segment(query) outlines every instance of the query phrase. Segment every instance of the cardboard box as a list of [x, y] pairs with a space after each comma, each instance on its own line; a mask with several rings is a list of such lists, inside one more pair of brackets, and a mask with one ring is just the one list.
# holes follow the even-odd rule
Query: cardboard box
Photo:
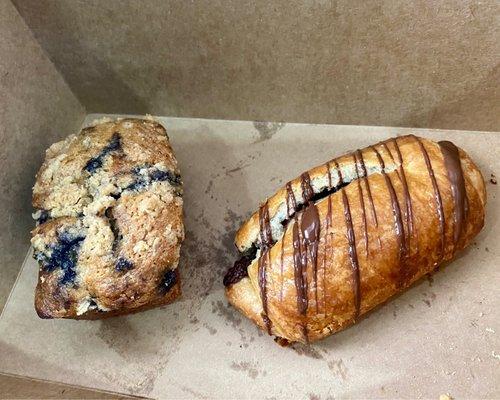
[[[408, 130], [403, 128], [359, 127], [339, 124], [404, 126], [447, 129], [412, 129], [413, 134], [451, 139], [467, 150], [478, 162], [487, 180], [498, 171], [500, 104], [498, 89], [498, 5], [494, 2], [462, 2], [398, 4], [389, 1], [378, 5], [319, 2], [257, 2], [241, 5], [226, 0], [207, 3], [161, 2], [49, 1], [0, 0], [0, 166], [0, 216], [5, 225], [0, 232], [0, 307], [5, 303], [29, 246], [31, 188], [46, 147], [96, 117], [92, 112], [170, 115], [162, 119], [170, 133], [186, 184], [186, 220], [188, 235], [183, 250], [183, 269], [192, 276], [184, 281], [184, 296], [178, 303], [161, 309], [105, 322], [40, 321], [33, 312], [32, 299], [36, 268], [28, 257], [0, 319], [0, 372], [114, 392], [156, 397], [387, 397], [436, 397], [448, 391], [456, 397], [500, 397], [499, 378], [498, 260], [496, 214], [498, 210], [497, 186], [488, 183], [488, 213], [485, 229], [466, 253], [435, 276], [432, 286], [423, 281], [357, 325], [310, 348], [281, 349], [226, 304], [220, 280], [233, 259], [232, 238], [239, 223], [267, 195], [299, 172], [341, 153]], [[35, 381], [0, 376], [0, 391], [7, 397], [27, 397]], [[38, 383], [39, 397], [62, 396], [53, 385]], [[237, 119], [337, 124], [315, 125], [231, 121]], [[82, 391], [67, 396], [106, 396]]]

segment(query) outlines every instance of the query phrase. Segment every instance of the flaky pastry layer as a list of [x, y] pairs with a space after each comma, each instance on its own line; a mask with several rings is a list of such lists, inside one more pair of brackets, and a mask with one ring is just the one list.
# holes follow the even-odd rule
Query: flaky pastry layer
[[247, 268], [230, 271], [225, 280], [227, 297], [232, 304], [263, 329], [274, 335], [292, 342], [308, 342], [318, 340], [355, 323], [359, 317], [404, 289], [467, 246], [484, 225], [486, 195], [484, 181], [480, 171], [466, 153], [449, 142], [436, 142], [410, 135], [395, 138], [338, 158], [310, 170], [290, 182], [275, 193], [241, 226], [236, 236], [236, 245], [241, 252], [257, 251]]

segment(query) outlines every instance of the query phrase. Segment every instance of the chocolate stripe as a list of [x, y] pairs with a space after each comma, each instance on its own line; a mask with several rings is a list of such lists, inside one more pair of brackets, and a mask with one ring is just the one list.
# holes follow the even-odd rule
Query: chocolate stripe
[[375, 153], [380, 164], [381, 168], [381, 172], [384, 177], [391, 199], [391, 203], [394, 220], [394, 228], [398, 243], [399, 255], [399, 259], [400, 261], [406, 257], [406, 247], [405, 234], [402, 219], [400, 206], [395, 191], [394, 187], [390, 178], [385, 171], [385, 164], [382, 157], [378, 151], [374, 146], [369, 146]]
[[342, 195], [344, 210], [344, 214], [347, 232], [348, 245], [348, 249], [349, 257], [351, 262], [353, 282], [353, 291], [355, 307], [354, 320], [358, 318], [360, 311], [361, 298], [360, 285], [360, 280], [359, 265], [356, 247], [356, 240], [352, 221], [352, 217], [348, 198], [344, 188], [342, 191]]
[[263, 313], [262, 317], [267, 329], [267, 333], [271, 334], [271, 321], [268, 317], [267, 281], [267, 266], [270, 261], [270, 248], [272, 245], [272, 234], [269, 215], [268, 202], [267, 202], [259, 208], [259, 219], [261, 242], [261, 254], [259, 258], [258, 269], [258, 279], [263, 309]]
[[467, 196], [466, 192], [464, 175], [462, 170], [458, 148], [451, 142], [447, 141], [440, 141], [439, 143], [444, 159], [445, 166], [446, 168], [454, 203], [454, 246], [458, 245], [466, 217]]
[[439, 222], [439, 227], [441, 239], [440, 259], [444, 258], [445, 238], [445, 224], [443, 207], [442, 200], [440, 192], [434, 173], [430, 159], [427, 151], [419, 137], [412, 136], [417, 140], [425, 161], [429, 176], [432, 183], [434, 193], [434, 197], [436, 205], [436, 210]]

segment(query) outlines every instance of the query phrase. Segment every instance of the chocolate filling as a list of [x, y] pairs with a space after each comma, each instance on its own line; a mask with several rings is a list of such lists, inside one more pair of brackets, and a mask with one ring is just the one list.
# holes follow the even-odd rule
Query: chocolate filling
[[312, 196], [309, 201], [305, 202], [301, 204], [297, 204], [294, 210], [289, 214], [287, 218], [282, 221], [281, 223], [285, 229], [288, 225], [290, 221], [294, 218], [296, 214], [302, 211], [309, 205], [313, 203], [316, 203], [321, 200], [333, 194], [349, 184], [354, 181], [349, 182], [342, 182], [337, 186], [330, 188], [326, 188]]
[[248, 267], [255, 258], [257, 249], [254, 245], [249, 251], [242, 255], [239, 259], [235, 261], [234, 266], [229, 269], [224, 277], [223, 282], [224, 286], [227, 287], [238, 282], [245, 277], [248, 276]]
[[[238, 282], [245, 277], [248, 276], [247, 268], [256, 257], [257, 248], [254, 244], [251, 249], [241, 255], [239, 259], [235, 261], [234, 265], [229, 269], [224, 277], [223, 282], [224, 286], [227, 287]], [[292, 219], [294, 219], [295, 215], [305, 209], [309, 204], [318, 202], [336, 192], [352, 182], [341, 182], [339, 185], [329, 188], [328, 187], [317, 193], [311, 195], [308, 201], [298, 205], [295, 201], [291, 201], [293, 209], [290, 209], [286, 218], [281, 223], [284, 227], [286, 231], [286, 228]], [[276, 242], [276, 240], [272, 240], [268, 245], [269, 248], [273, 246]]]

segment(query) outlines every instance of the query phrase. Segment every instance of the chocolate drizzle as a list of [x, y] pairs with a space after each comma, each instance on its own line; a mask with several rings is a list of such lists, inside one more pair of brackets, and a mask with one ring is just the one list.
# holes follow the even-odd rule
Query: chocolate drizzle
[[[367, 172], [362, 153], [359, 149], [354, 152], [355, 158], [360, 166], [363, 173], [363, 178], [367, 192], [371, 210], [372, 217], [376, 228], [378, 228], [378, 220], [376, 210], [375, 208]], [[380, 236], [376, 239], [378, 240], [379, 248], [381, 248]]]
[[313, 268], [315, 292], [316, 311], [318, 311], [318, 277], [317, 258], [319, 241], [320, 227], [319, 213], [315, 204], [309, 205], [303, 213], [301, 227], [306, 248], [308, 249], [311, 262]]
[[[318, 282], [317, 275], [317, 259], [320, 231], [320, 225], [319, 214], [316, 205], [310, 201], [315, 197], [308, 172], [301, 175], [301, 180], [302, 196], [306, 205], [305, 210], [299, 215], [295, 213], [295, 221], [292, 232], [293, 242], [294, 276], [297, 298], [297, 306], [299, 314], [306, 317], [308, 308], [308, 288], [307, 273], [308, 259], [312, 268], [315, 290], [316, 309], [318, 308], [317, 289]], [[308, 339], [307, 324], [303, 322], [302, 327], [303, 332], [306, 342]], [[288, 197], [294, 200], [292, 191], [289, 185], [287, 187]], [[287, 205], [292, 202], [287, 200]]]
[[301, 315], [306, 315], [308, 304], [308, 298], [307, 294], [308, 290], [307, 276], [306, 274], [307, 252], [304, 248], [304, 242], [300, 235], [299, 222], [297, 217], [293, 226], [293, 230], [294, 268], [294, 275], [297, 294], [297, 304], [298, 310]]
[[314, 194], [313, 188], [312, 188], [309, 175], [307, 171], [301, 175], [301, 180], [302, 196], [304, 200], [304, 203], [307, 203], [313, 198]]
[[[326, 316], [326, 264], [327, 256], [330, 252], [331, 240], [331, 233], [328, 232], [331, 227], [333, 222], [332, 211], [332, 205], [331, 196], [327, 196], [327, 201], [326, 227], [325, 236], [325, 247], [323, 253], [322, 271], [323, 271], [322, 283], [323, 287], [323, 311]], [[331, 169], [330, 162], [327, 162], [326, 165], [328, 177], [328, 191], [331, 191], [333, 186], [331, 173]]]
[[[296, 200], [291, 183], [292, 182], [287, 182], [286, 187], [287, 194], [286, 198], [287, 214], [287, 218], [290, 219], [293, 217], [297, 209], [297, 205]], [[280, 301], [284, 300], [283, 299], [283, 283], [284, 279], [283, 275], [284, 261], [284, 238], [281, 245], [280, 266], [281, 278], [280, 297]]]
[[[413, 213], [411, 197], [410, 196], [405, 171], [403, 167], [403, 159], [397, 139], [393, 138], [391, 140], [394, 144], [398, 158], [399, 168], [398, 168], [401, 181], [403, 185], [403, 192], [405, 200], [406, 210], [405, 216], [408, 233], [406, 242], [407, 250], [409, 253], [411, 249], [411, 237], [413, 237], [414, 229]], [[418, 246], [418, 239], [416, 242], [416, 246]]]
[[424, 158], [428, 172], [429, 176], [431, 180], [434, 192], [434, 196], [439, 223], [439, 225], [441, 240], [440, 259], [444, 258], [445, 238], [445, 225], [443, 207], [442, 200], [440, 192], [434, 173], [430, 159], [428, 153], [420, 139], [420, 138], [414, 136], [418, 143]]
[[341, 173], [339, 165], [337, 161], [338, 160], [334, 160], [334, 163], [335, 167], [338, 177], [339, 183], [338, 181], [338, 186], [340, 187], [344, 185], [344, 181]]
[[467, 211], [467, 197], [463, 172], [461, 166], [460, 157], [458, 149], [452, 142], [446, 141], [440, 141], [439, 144], [444, 158], [444, 162], [449, 180], [454, 203], [454, 245], [455, 247], [460, 239]]
[[390, 178], [385, 171], [385, 164], [378, 150], [373, 146], [369, 147], [375, 152], [381, 167], [381, 172], [384, 177], [391, 199], [391, 203], [394, 220], [394, 228], [398, 243], [399, 253], [399, 261], [403, 260], [407, 255], [407, 250], [405, 233], [402, 218], [400, 206], [396, 195], [394, 187]]
[[[328, 196], [327, 200], [328, 204], [326, 219], [326, 225], [327, 231], [332, 225], [332, 209], [331, 196]], [[332, 182], [332, 178], [330, 169], [330, 167], [331, 169], [329, 161], [326, 165], [327, 169], [328, 179], [328, 190], [331, 191], [333, 185]]]
[[[317, 258], [320, 229], [320, 223], [318, 211], [315, 204], [311, 203], [304, 211], [300, 217], [296, 217], [293, 227], [294, 271], [295, 283], [297, 295], [297, 306], [299, 314], [306, 317], [308, 308], [308, 290], [307, 271], [308, 259], [313, 269], [314, 279], [316, 287], [315, 289], [316, 297], [316, 308], [317, 306]], [[304, 321], [301, 325], [305, 340], [308, 341], [308, 336], [307, 323]]]
[[286, 187], [287, 195], [286, 199], [287, 211], [287, 217], [290, 218], [293, 216], [297, 208], [297, 205], [294, 193], [291, 184], [291, 182], [287, 182]]
[[262, 317], [267, 329], [268, 333], [271, 334], [271, 321], [268, 316], [267, 282], [267, 266], [270, 261], [270, 248], [273, 243], [271, 226], [270, 225], [268, 202], [267, 202], [259, 208], [259, 219], [261, 243], [261, 253], [258, 264], [258, 279], [263, 309], [263, 313]]
[[392, 153], [387, 145], [387, 141], [383, 141], [383, 142], [378, 143], [384, 148], [391, 158], [392, 162], [395, 163], [395, 161], [394, 157]]
[[280, 299], [281, 303], [283, 300], [284, 272], [284, 238], [281, 243], [280, 265], [280, 278], [281, 282], [280, 287]]
[[268, 202], [266, 200], [266, 204], [260, 206], [259, 211], [259, 223], [260, 229], [261, 247], [262, 249], [270, 247], [273, 243], [272, 232], [270, 224], [269, 210], [268, 206]]
[[362, 208], [363, 218], [363, 231], [365, 246], [365, 254], [367, 258], [368, 256], [368, 237], [367, 226], [366, 211], [363, 193], [359, 177], [357, 160], [356, 153], [353, 153], [354, 164], [355, 168], [356, 175], [356, 179], [359, 197], [360, 197], [360, 203]]
[[353, 290], [355, 307], [354, 320], [358, 318], [360, 311], [361, 296], [360, 287], [360, 282], [359, 265], [356, 247], [356, 242], [349, 202], [345, 189], [342, 189], [342, 195], [344, 210], [344, 214], [347, 231], [348, 245], [348, 249], [349, 257], [351, 262], [353, 278]]

